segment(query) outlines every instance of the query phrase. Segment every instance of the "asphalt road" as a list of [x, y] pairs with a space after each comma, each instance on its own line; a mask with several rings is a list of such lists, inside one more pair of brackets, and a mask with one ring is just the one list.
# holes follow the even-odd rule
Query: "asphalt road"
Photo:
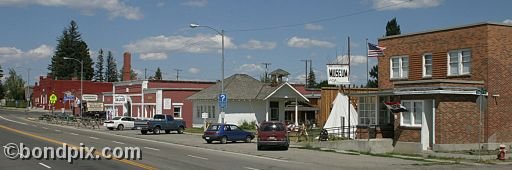
[[142, 160], [75, 160], [72, 165], [65, 160], [9, 160], [0, 153], [0, 169], [146, 169], [150, 168], [159, 169], [245, 169], [253, 170], [264, 169], [375, 169], [495, 169], [505, 168], [509, 166], [489, 165], [481, 165], [477, 166], [454, 164], [456, 165], [448, 165], [392, 158], [363, 155], [350, 155], [291, 148], [287, 151], [256, 151], [255, 143], [232, 143], [224, 145], [218, 144], [206, 144], [198, 135], [182, 134], [141, 135], [139, 131], [109, 131], [104, 128], [100, 130], [80, 129], [64, 126], [47, 124], [43, 122], [26, 120], [26, 117], [37, 117], [40, 113], [27, 113], [12, 111], [0, 110], [0, 146], [9, 143], [23, 143], [30, 147], [59, 146], [66, 143], [77, 146], [82, 143], [89, 147], [101, 148], [108, 147], [139, 147], [142, 151]]

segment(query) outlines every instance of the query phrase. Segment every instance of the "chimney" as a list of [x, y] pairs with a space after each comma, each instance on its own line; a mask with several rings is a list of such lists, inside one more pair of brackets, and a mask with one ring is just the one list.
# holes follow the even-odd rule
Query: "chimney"
[[129, 52], [125, 52], [123, 56], [124, 56], [124, 60], [122, 72], [122, 81], [126, 81], [131, 80], [131, 54]]

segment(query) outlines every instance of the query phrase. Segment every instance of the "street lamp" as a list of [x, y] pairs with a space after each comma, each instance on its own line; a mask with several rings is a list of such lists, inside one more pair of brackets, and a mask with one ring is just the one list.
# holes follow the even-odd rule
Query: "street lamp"
[[82, 115], [83, 105], [83, 100], [82, 102], [83, 98], [83, 61], [73, 58], [65, 57], [63, 57], [63, 59], [68, 60], [74, 60], [80, 63], [81, 65], [81, 70], [80, 85], [81, 89], [80, 87], [80, 113], [79, 111], [80, 115], [79, 114], [80, 118]]
[[[221, 83], [221, 93], [219, 94], [224, 94], [224, 30], [219, 31], [216, 29], [209, 26], [207, 26], [196, 24], [190, 24], [190, 26], [191, 28], [204, 27], [208, 28], [216, 32], [220, 35], [221, 35], [222, 39], [222, 57], [221, 68], [222, 72]], [[222, 107], [220, 107], [221, 114], [225, 113], [224, 112], [224, 108]], [[224, 115], [221, 115], [221, 122], [224, 123]], [[226, 101], [227, 103], [227, 100]]]

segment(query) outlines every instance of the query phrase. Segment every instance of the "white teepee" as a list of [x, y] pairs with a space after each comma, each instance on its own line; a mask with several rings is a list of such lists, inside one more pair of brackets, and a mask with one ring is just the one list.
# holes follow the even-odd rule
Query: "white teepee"
[[[350, 138], [354, 139], [355, 135], [355, 128], [350, 128], [348, 128], [349, 122], [349, 111], [348, 106], [349, 100], [348, 96], [344, 95], [345, 94], [338, 93], [333, 103], [333, 107], [325, 124], [323, 129], [327, 129], [329, 134], [340, 134], [348, 137], [348, 133], [350, 129]], [[354, 108], [355, 107], [350, 103], [350, 126], [355, 127], [358, 123], [358, 114]], [[342, 125], [342, 120], [344, 120], [344, 129], [339, 129]]]

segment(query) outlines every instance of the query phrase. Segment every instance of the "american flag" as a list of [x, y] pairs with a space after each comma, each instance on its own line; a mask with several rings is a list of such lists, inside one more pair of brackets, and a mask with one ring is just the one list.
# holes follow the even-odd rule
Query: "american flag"
[[385, 47], [381, 47], [377, 45], [369, 43], [368, 44], [368, 57], [376, 57], [383, 56], [384, 54], [383, 50], [385, 50]]

